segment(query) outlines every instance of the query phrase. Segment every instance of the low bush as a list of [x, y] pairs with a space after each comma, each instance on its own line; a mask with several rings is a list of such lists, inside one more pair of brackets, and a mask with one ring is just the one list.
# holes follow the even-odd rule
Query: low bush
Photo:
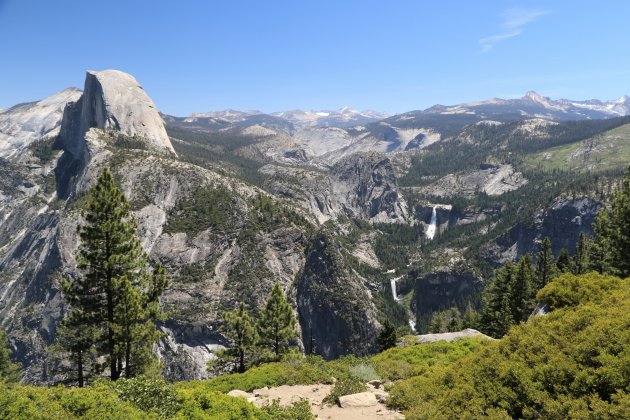
[[570, 306], [572, 307], [589, 302], [600, 302], [604, 297], [609, 296], [611, 290], [619, 288], [623, 280], [616, 277], [602, 275], [595, 272], [578, 276], [571, 274], [564, 274], [547, 285], [537, 293], [537, 300], [545, 304], [552, 310]]
[[347, 377], [339, 380], [335, 383], [330, 393], [324, 398], [323, 403], [331, 405], [338, 403], [338, 399], [342, 396], [349, 395], [366, 391], [366, 387], [363, 382], [359, 379], [355, 377]]
[[377, 372], [385, 379], [392, 380], [398, 380], [420, 375], [425, 372], [431, 367], [437, 365], [447, 365], [454, 362], [491, 344], [491, 340], [473, 337], [460, 339], [450, 342], [445, 341], [426, 344], [417, 344], [392, 348], [371, 358], [372, 363], [376, 366]]
[[154, 413], [161, 417], [167, 418], [172, 416], [178, 411], [177, 394], [173, 386], [165, 381], [160, 379], [155, 379], [143, 377], [128, 379], [121, 379], [112, 383], [112, 387], [116, 392], [121, 400], [131, 403], [134, 406], [146, 412]]

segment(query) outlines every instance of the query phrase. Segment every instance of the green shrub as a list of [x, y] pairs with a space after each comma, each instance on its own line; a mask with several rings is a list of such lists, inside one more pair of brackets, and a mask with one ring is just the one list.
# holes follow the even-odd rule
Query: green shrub
[[323, 403], [331, 405], [338, 403], [338, 399], [342, 396], [349, 395], [366, 391], [366, 387], [362, 381], [355, 377], [347, 377], [339, 380], [335, 383], [330, 393], [324, 398]]
[[377, 373], [373, 365], [369, 364], [362, 363], [354, 366], [349, 366], [349, 376], [358, 379], [364, 383], [368, 382], [372, 380], [380, 380], [381, 378]]
[[617, 277], [607, 276], [594, 272], [578, 276], [571, 274], [564, 274], [547, 285], [537, 293], [537, 300], [546, 304], [551, 310], [570, 306], [572, 307], [589, 302], [599, 302], [605, 297], [609, 295], [611, 290], [619, 288], [623, 281]]
[[236, 420], [245, 419], [257, 419], [264, 418], [264, 413], [253, 405], [243, 398], [233, 397], [216, 392], [212, 392], [199, 386], [178, 390], [178, 394], [179, 410], [177, 416], [183, 419], [208, 419], [225, 420], [232, 419]]
[[269, 419], [278, 420], [312, 420], [316, 417], [312, 414], [309, 401], [305, 399], [300, 399], [300, 401], [294, 402], [292, 405], [285, 407], [280, 406], [279, 401], [275, 400], [270, 404], [262, 407], [261, 410], [267, 415]]
[[9, 386], [0, 384], [0, 418], [7, 419], [40, 419], [44, 420], [85, 418], [90, 419], [137, 419], [150, 418], [150, 416], [126, 402], [121, 401], [113, 390], [107, 386], [100, 385], [83, 388], [44, 387], [20, 386]]
[[444, 341], [432, 343], [411, 345], [392, 348], [377, 355], [373, 356], [371, 360], [376, 367], [377, 372], [384, 378], [390, 380], [397, 380], [416, 376], [425, 372], [434, 365], [447, 365], [454, 362], [491, 344], [491, 340], [473, 337], [460, 339], [449, 342]]
[[173, 386], [165, 381], [160, 379], [153, 379], [145, 377], [139, 377], [130, 379], [121, 379], [113, 383], [112, 386], [121, 400], [126, 401], [143, 411], [155, 413], [161, 417], [167, 418], [172, 416], [178, 411], [177, 395]]

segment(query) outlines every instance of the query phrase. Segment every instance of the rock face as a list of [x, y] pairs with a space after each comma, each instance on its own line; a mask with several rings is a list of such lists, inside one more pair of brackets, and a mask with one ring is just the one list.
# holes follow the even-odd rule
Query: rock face
[[510, 164], [498, 165], [487, 164], [482, 166], [479, 170], [452, 174], [448, 175], [425, 187], [417, 188], [420, 192], [430, 195], [443, 197], [462, 196], [473, 197], [477, 192], [481, 191], [491, 196], [496, 196], [519, 188], [528, 182], [520, 172], [516, 172]]
[[276, 195], [292, 198], [315, 215], [320, 223], [343, 216], [374, 222], [403, 223], [407, 221], [408, 215], [407, 204], [399, 193], [395, 170], [389, 158], [375, 153], [368, 154], [355, 154], [340, 160], [328, 171], [322, 172], [300, 168], [291, 168], [269, 165], [260, 169], [262, 173], [269, 176], [265, 186]]
[[470, 272], [464, 272], [460, 273], [447, 271], [442, 271], [429, 274], [423, 277], [416, 279], [414, 286], [414, 299], [417, 322], [416, 328], [419, 332], [427, 331], [431, 318], [432, 313], [436, 311], [446, 310], [453, 307], [457, 307], [462, 311], [466, 309], [469, 304], [474, 307], [480, 296], [483, 286], [482, 280]]
[[379, 155], [370, 153], [371, 154], [355, 154], [338, 162], [331, 170], [331, 176], [333, 180], [333, 193], [344, 204], [350, 217], [363, 217], [370, 220], [385, 222], [391, 220], [405, 221], [407, 214], [406, 205], [399, 200], [399, 196], [394, 168], [390, 160]]
[[0, 158], [7, 158], [18, 154], [36, 139], [48, 136], [52, 137], [57, 135], [65, 107], [69, 103], [78, 100], [81, 95], [81, 90], [74, 88], [69, 88], [40, 101], [17, 105], [0, 113]]
[[531, 253], [534, 257], [539, 248], [539, 244], [545, 237], [549, 237], [552, 243], [554, 255], [558, 256], [562, 248], [566, 248], [572, 253], [581, 233], [592, 235], [592, 225], [603, 204], [591, 198], [582, 197], [573, 199], [559, 198], [547, 209], [541, 210], [537, 215], [532, 225], [517, 224], [504, 235], [484, 248], [481, 253], [483, 257], [497, 264], [501, 264], [509, 259], [513, 260], [526, 253]]
[[376, 348], [375, 339], [380, 326], [376, 320], [376, 312], [366, 281], [345, 267], [339, 247], [330, 235], [322, 234], [314, 239], [308, 251], [302, 275], [297, 279], [297, 304], [300, 324], [302, 329], [302, 339], [306, 351], [321, 355], [328, 359], [347, 354], [368, 354]]
[[86, 76], [84, 92], [78, 101], [69, 105], [64, 114], [60, 136], [66, 150], [70, 152], [77, 158], [84, 158], [84, 138], [89, 129], [96, 128], [106, 131], [115, 131], [126, 136], [137, 138], [146, 143], [150, 148], [175, 153], [165, 129], [163, 121], [149, 96], [145, 92], [132, 75], [116, 70], [107, 70], [103, 71], [88, 71]]

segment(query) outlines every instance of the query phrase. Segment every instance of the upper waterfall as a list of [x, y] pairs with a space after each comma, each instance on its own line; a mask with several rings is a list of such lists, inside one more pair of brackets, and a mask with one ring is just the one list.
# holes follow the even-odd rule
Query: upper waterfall
[[434, 206], [433, 208], [431, 217], [429, 225], [426, 232], [426, 237], [429, 239], [433, 239], [435, 235], [437, 226], [437, 218], [436, 207]]

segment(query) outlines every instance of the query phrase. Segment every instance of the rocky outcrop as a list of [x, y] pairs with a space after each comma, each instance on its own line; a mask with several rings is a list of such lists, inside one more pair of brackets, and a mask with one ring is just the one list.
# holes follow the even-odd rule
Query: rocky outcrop
[[428, 186], [414, 188], [414, 191], [428, 195], [444, 197], [461, 196], [473, 197], [476, 193], [483, 192], [492, 196], [500, 195], [519, 188], [528, 182], [520, 172], [516, 172], [512, 166], [508, 164], [499, 165], [487, 164], [483, 164], [478, 170], [451, 174], [444, 176]]
[[83, 95], [79, 100], [68, 105], [64, 113], [60, 135], [60, 139], [65, 150], [71, 153], [75, 158], [86, 161], [85, 150], [85, 135], [92, 128], [97, 128], [106, 132], [111, 131], [130, 137], [135, 138], [144, 143], [150, 148], [171, 153], [175, 153], [165, 129], [163, 121], [152, 101], [132, 75], [116, 70], [107, 70], [103, 71], [87, 71]]
[[74, 88], [69, 88], [40, 101], [17, 105], [0, 113], [0, 159], [18, 155], [34, 141], [43, 137], [53, 137], [58, 134], [64, 110], [67, 104], [78, 100], [81, 95], [81, 90]]
[[[449, 342], [460, 338], [477, 337], [493, 340], [493, 338], [486, 335], [474, 329], [467, 328], [461, 331], [443, 333], [425, 334], [414, 336], [414, 341], [418, 344], [423, 344], [436, 342], [441, 341], [445, 341]], [[408, 343], [403, 344], [408, 346]]]
[[376, 406], [378, 403], [377, 399], [374, 393], [370, 392], [364, 392], [342, 396], [338, 398], [340, 408], [366, 407]]
[[362, 278], [345, 266], [340, 248], [329, 234], [321, 233], [313, 241], [308, 251], [304, 268], [302, 274], [298, 277], [296, 286], [297, 306], [305, 350], [329, 359], [348, 354], [366, 355], [375, 350], [375, 340], [379, 326], [376, 320], [376, 309], [372, 301], [370, 291]]

